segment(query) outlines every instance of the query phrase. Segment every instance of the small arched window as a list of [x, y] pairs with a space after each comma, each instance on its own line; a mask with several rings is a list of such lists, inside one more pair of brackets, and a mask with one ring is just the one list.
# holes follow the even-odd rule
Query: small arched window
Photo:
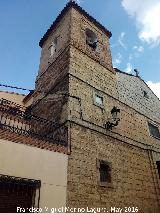
[[50, 53], [50, 57], [51, 57], [56, 53], [57, 49], [57, 39], [56, 37], [49, 48]]
[[96, 49], [98, 41], [96, 34], [94, 32], [87, 28], [86, 31], [86, 43], [91, 47], [94, 49]]

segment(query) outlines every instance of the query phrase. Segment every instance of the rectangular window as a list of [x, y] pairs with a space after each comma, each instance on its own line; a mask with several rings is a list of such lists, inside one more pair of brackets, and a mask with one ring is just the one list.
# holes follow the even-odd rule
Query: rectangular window
[[95, 100], [96, 104], [101, 105], [103, 105], [103, 97], [99, 96], [100, 95], [95, 95]]
[[109, 165], [105, 162], [104, 161], [100, 161], [99, 171], [100, 173], [100, 182], [104, 182], [111, 183], [111, 173], [110, 175], [111, 170]]
[[112, 176], [112, 166], [110, 162], [103, 160], [101, 160], [97, 159], [97, 180], [98, 186], [102, 187], [106, 187], [111, 189], [115, 189], [114, 188]]
[[94, 91], [93, 97], [93, 101], [94, 105], [95, 105], [101, 108], [104, 108], [104, 102], [103, 95], [102, 97], [99, 93], [95, 92]]
[[160, 179], [160, 161], [157, 161], [156, 164], [157, 164], [157, 168], [159, 176]]
[[154, 137], [160, 139], [160, 135], [159, 128], [156, 126], [150, 123], [148, 123], [150, 134]]

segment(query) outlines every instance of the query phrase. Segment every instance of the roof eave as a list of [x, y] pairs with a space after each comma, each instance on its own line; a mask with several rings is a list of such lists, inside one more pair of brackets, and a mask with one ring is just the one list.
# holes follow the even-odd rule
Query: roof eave
[[83, 9], [76, 3], [72, 1], [68, 2], [67, 4], [55, 20], [47, 31], [42, 38], [39, 43], [39, 47], [40, 45], [41, 49], [45, 41], [48, 37], [53, 29], [56, 27], [59, 22], [64, 16], [68, 11], [72, 7], [76, 9], [85, 16], [93, 22], [94, 24], [105, 32], [109, 38], [112, 36], [112, 33], [109, 31], [94, 18], [91, 16]]

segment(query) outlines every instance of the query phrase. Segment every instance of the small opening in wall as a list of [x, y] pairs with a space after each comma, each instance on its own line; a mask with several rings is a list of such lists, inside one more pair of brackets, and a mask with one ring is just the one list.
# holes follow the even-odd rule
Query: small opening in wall
[[148, 123], [150, 134], [152, 136], [158, 139], [160, 139], [160, 135], [159, 128], [156, 126], [150, 123]]
[[94, 49], [96, 49], [98, 41], [96, 34], [94, 32], [87, 28], [86, 31], [86, 43], [91, 47]]
[[50, 53], [50, 57], [52, 57], [57, 51], [57, 39], [56, 37], [49, 48]]
[[145, 98], [149, 98], [148, 95], [149, 94], [145, 91], [143, 91], [143, 95]]
[[99, 168], [100, 178], [100, 182], [112, 183], [111, 182], [111, 169], [107, 162], [101, 160], [100, 163]]
[[103, 106], [103, 97], [96, 94], [95, 95], [95, 101], [96, 105]]
[[157, 168], [159, 176], [160, 179], [160, 161], [157, 161], [156, 164], [157, 164]]

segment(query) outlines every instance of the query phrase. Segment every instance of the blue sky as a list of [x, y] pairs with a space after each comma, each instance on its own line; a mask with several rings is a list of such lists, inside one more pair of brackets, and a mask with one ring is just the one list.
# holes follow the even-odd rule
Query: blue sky
[[[136, 68], [140, 71], [140, 75], [149, 85], [156, 94], [160, 97], [160, 28], [159, 24], [160, 20], [160, 0], [150, 0], [146, 1], [132, 0], [78, 0], [79, 4], [88, 12], [107, 28], [113, 35], [110, 41], [114, 66], [129, 73], [133, 73], [133, 69]], [[3, 84], [13, 85], [26, 88], [33, 89], [35, 80], [38, 70], [40, 54], [41, 49], [38, 45], [39, 41], [56, 17], [66, 4], [67, 0], [4, 0], [6, 1], [0, 0], [0, 70], [1, 76], [0, 83]]]

